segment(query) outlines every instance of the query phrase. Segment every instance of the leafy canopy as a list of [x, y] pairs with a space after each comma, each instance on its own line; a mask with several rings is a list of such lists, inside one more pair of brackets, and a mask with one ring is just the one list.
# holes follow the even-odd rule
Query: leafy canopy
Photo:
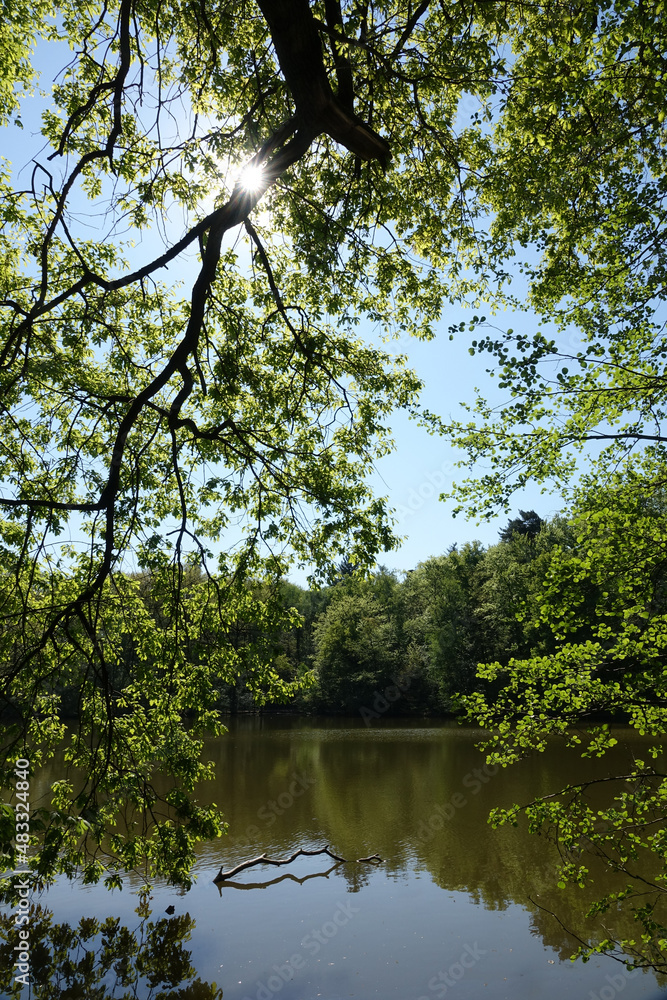
[[[637, 938], [581, 944], [585, 955], [596, 949], [664, 970], [665, 783], [658, 738], [666, 734], [664, 607], [665, 360], [666, 232], [665, 29], [664, 5], [627, 3], [560, 9], [558, 18], [541, 9], [528, 13], [517, 49], [511, 96], [493, 130], [494, 155], [473, 181], [480, 209], [490, 212], [492, 255], [516, 264], [540, 323], [534, 331], [481, 328], [469, 351], [489, 357], [506, 401], [497, 407], [480, 398], [469, 406], [470, 419], [443, 427], [466, 450], [469, 465], [483, 460], [486, 471], [458, 485], [460, 508], [483, 516], [506, 507], [514, 491], [532, 479], [569, 494], [576, 539], [551, 556], [544, 590], [518, 609], [522, 625], [542, 638], [529, 655], [483, 665], [477, 675], [489, 684], [466, 699], [470, 718], [495, 732], [486, 746], [495, 760], [506, 763], [543, 746], [553, 734], [577, 741], [569, 727], [586, 719], [600, 723], [582, 752], [603, 754], [615, 741], [601, 719], [620, 719], [656, 737], [655, 762], [637, 760], [625, 775], [608, 778], [610, 807], [595, 808], [595, 790], [577, 784], [524, 807], [533, 829], [553, 835], [563, 851], [562, 879], [585, 883], [590, 875], [582, 852], [591, 849], [619, 874], [618, 890], [592, 909], [595, 916], [628, 906], [637, 917]], [[573, 484], [585, 448], [587, 469], [578, 486]], [[519, 806], [496, 818], [516, 823]], [[558, 58], [564, 44], [570, 45], [570, 59]]]
[[[131, 867], [186, 883], [196, 840], [222, 831], [219, 812], [199, 809], [191, 793], [208, 768], [200, 759], [202, 731], [219, 729], [218, 684], [240, 670], [233, 634], [239, 620], [270, 632], [286, 620], [275, 590], [259, 591], [251, 581], [283, 575], [290, 558], [311, 565], [316, 579], [331, 576], [343, 553], [362, 568], [397, 541], [385, 501], [370, 494], [365, 475], [391, 445], [387, 418], [397, 406], [417, 415], [419, 382], [401, 359], [374, 345], [368, 332], [431, 337], [447, 300], [504, 300], [514, 243], [530, 245], [531, 302], [563, 324], [575, 319], [590, 342], [577, 354], [577, 375], [559, 370], [554, 390], [537, 371], [556, 349], [542, 334], [520, 335], [516, 362], [504, 340], [477, 342], [498, 351], [507, 387], [516, 393], [503, 421], [458, 433], [473, 455], [505, 453], [520, 477], [571, 468], [562, 441], [577, 443], [634, 408], [622, 435], [638, 438], [636, 421], [662, 413], [661, 341], [650, 315], [662, 292], [664, 13], [661, 4], [489, 4], [259, 0], [256, 4], [132, 0], [5, 5], [0, 34], [0, 119], [19, 160], [4, 164], [0, 181], [0, 483], [3, 619], [1, 669], [7, 783], [15, 756], [30, 756], [35, 767], [65, 736], [59, 711], [64, 685], [76, 695], [77, 729], [64, 751], [68, 770], [44, 816], [35, 868], [41, 879], [82, 866], [90, 880]], [[260, 697], [289, 694], [259, 643], [245, 649], [244, 673]], [[23, 172], [17, 128], [35, 112], [31, 87], [42, 91], [41, 149]], [[561, 398], [580, 400], [557, 432], [538, 423]], [[484, 497], [503, 499], [504, 472], [481, 481]], [[262, 171], [247, 189], [237, 173], [245, 162]], [[528, 444], [509, 429], [532, 427]], [[38, 68], [57, 64], [59, 71], [39, 79]]]
[[469, 349], [472, 354], [491, 355], [494, 374], [508, 402], [496, 408], [480, 398], [469, 406], [473, 419], [448, 425], [447, 430], [467, 452], [470, 464], [482, 459], [489, 471], [462, 484], [457, 494], [467, 510], [483, 514], [505, 507], [514, 490], [532, 479], [566, 491], [583, 448], [603, 473], [645, 442], [664, 442], [666, 341], [665, 337], [667, 152], [665, 121], [665, 9], [662, 3], [641, 4], [629, 2], [529, 9], [515, 35], [516, 57], [506, 102], [493, 132], [493, 153], [471, 181], [478, 212], [490, 212], [491, 256], [513, 262], [521, 284], [527, 287], [527, 303], [543, 322], [531, 331], [525, 323], [519, 331], [483, 328]]
[[[667, 779], [663, 761], [667, 714], [667, 524], [664, 488], [664, 461], [648, 456], [631, 468], [609, 475], [604, 488], [595, 476], [576, 489], [573, 545], [556, 545], [551, 553], [542, 591], [519, 608], [523, 628], [550, 637], [550, 649], [478, 667], [478, 675], [487, 685], [464, 699], [469, 717], [489, 730], [485, 746], [492, 761], [508, 765], [533, 750], [542, 750], [555, 735], [580, 748], [583, 756], [602, 756], [618, 742], [608, 720], [625, 721], [641, 734], [656, 738], [640, 757], [635, 753], [626, 770], [592, 782], [573, 779], [569, 787], [551, 792], [532, 802], [494, 811], [494, 822], [516, 824], [523, 813], [533, 831], [551, 836], [558, 844], [562, 860], [559, 885], [571, 881], [583, 887], [590, 881], [591, 853], [605, 860], [613, 890], [592, 905], [590, 914], [603, 917], [607, 933], [602, 941], [583, 942], [579, 952], [586, 957], [601, 950], [627, 962], [664, 971], [667, 944], [665, 838]], [[635, 936], [616, 936], [617, 910], [628, 909], [638, 922]]]

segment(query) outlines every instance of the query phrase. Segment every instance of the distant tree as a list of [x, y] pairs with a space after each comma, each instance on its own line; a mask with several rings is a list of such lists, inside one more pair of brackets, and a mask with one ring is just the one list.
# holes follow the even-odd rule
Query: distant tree
[[355, 570], [355, 565], [346, 557], [338, 563], [337, 567], [338, 575], [338, 579], [342, 580], [352, 575]]
[[502, 541], [508, 541], [516, 534], [526, 536], [530, 538], [535, 538], [541, 529], [545, 522], [537, 515], [535, 511], [527, 511], [519, 510], [520, 517], [512, 519], [508, 522], [507, 526], [498, 533]]
[[315, 622], [313, 630], [315, 653], [314, 661], [317, 683], [316, 695], [327, 708], [337, 711], [354, 711], [371, 704], [376, 693], [391, 683], [400, 665], [397, 624], [390, 611], [371, 590], [365, 582], [353, 589], [336, 591], [326, 610]]
[[485, 551], [478, 542], [450, 548], [447, 555], [432, 558], [418, 565], [403, 584], [404, 630], [407, 643], [422, 650], [428, 678], [438, 692], [440, 708], [450, 709], [458, 692], [471, 690], [474, 685], [477, 663], [484, 658], [487, 651], [484, 623], [481, 612], [481, 586], [484, 578], [480, 573]]
[[483, 579], [479, 596], [479, 610], [487, 640], [486, 652], [479, 660], [492, 659], [505, 663], [512, 657], [528, 655], [534, 651], [545, 652], [553, 646], [552, 634], [531, 614], [534, 604], [541, 596], [555, 547], [559, 546], [568, 551], [574, 541], [573, 532], [565, 518], [556, 517], [548, 521], [540, 520], [540, 528], [535, 534], [525, 531], [507, 531], [506, 539], [487, 549], [480, 572]]

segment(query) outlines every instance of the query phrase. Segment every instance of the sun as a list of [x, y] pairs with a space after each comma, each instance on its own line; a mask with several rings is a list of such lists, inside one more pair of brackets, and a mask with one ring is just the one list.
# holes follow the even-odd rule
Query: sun
[[262, 166], [250, 163], [240, 169], [237, 184], [250, 194], [257, 194], [261, 192], [267, 184], [267, 179], [266, 174]]

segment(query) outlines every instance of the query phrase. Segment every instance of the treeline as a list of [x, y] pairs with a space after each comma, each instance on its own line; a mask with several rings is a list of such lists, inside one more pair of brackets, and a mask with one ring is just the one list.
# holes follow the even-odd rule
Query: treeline
[[[457, 694], [471, 692], [478, 683], [476, 673], [478, 663], [509, 660], [552, 651], [554, 642], [552, 631], [536, 622], [535, 615], [522, 614], [522, 609], [533, 607], [543, 587], [554, 549], [569, 550], [575, 545], [574, 533], [568, 522], [559, 516], [545, 522], [534, 511], [523, 512], [501, 532], [498, 544], [485, 548], [478, 542], [452, 546], [445, 554], [430, 558], [402, 576], [382, 568], [369, 577], [359, 577], [348, 563], [341, 564], [339, 582], [324, 590], [312, 592], [291, 584], [283, 585], [283, 599], [299, 611], [304, 625], [279, 636], [273, 664], [286, 681], [308, 674], [310, 685], [289, 702], [295, 708], [326, 713], [361, 713], [366, 720], [390, 712], [401, 714], [446, 713], [454, 710]], [[249, 696], [234, 699], [232, 707], [252, 708]]]
[[[493, 670], [485, 680], [478, 676], [478, 664], [526, 663], [540, 657], [558, 657], [568, 643], [585, 650], [633, 621], [641, 631], [664, 608], [667, 595], [667, 563], [642, 574], [642, 594], [636, 593], [637, 568], [605, 551], [609, 542], [604, 521], [597, 516], [584, 523], [559, 517], [544, 521], [533, 511], [523, 511], [500, 532], [500, 542], [485, 548], [478, 541], [456, 546], [401, 575], [382, 568], [364, 577], [348, 562], [341, 563], [335, 584], [320, 590], [309, 590], [292, 583], [234, 582], [233, 577], [209, 578], [195, 562], [179, 575], [164, 552], [151, 568], [117, 578], [102, 609], [107, 619], [103, 635], [115, 644], [107, 658], [104, 685], [86, 670], [79, 643], [65, 665], [61, 655], [51, 691], [63, 716], [80, 716], [85, 698], [111, 697], [126, 702], [128, 690], [141, 702], [152, 682], [170, 697], [182, 697], [185, 715], [205, 701], [210, 709], [231, 713], [264, 710], [360, 714], [367, 722], [386, 714], [444, 714], [457, 711], [457, 697], [479, 691], [493, 705], [508, 676]], [[191, 679], [183, 690], [170, 688], [173, 658], [186, 657]], [[602, 572], [599, 552], [593, 559], [591, 545], [601, 547], [612, 564]], [[224, 588], [226, 615], [220, 615], [217, 603]], [[629, 670], [633, 663], [624, 653], [618, 669]]]

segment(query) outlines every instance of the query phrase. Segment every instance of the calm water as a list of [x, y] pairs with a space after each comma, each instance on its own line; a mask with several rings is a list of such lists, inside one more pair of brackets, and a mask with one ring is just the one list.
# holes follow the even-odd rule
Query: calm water
[[[37, 956], [44, 970], [60, 947], [58, 974], [52, 973], [50, 997], [87, 997], [76, 983], [76, 962], [95, 966], [106, 989], [100, 996], [202, 1000], [223, 995], [225, 1000], [328, 1000], [386, 998], [425, 1000], [477, 998], [569, 998], [584, 1000], [667, 997], [667, 986], [649, 973], [630, 973], [609, 958], [571, 964], [569, 956], [577, 944], [564, 928], [586, 936], [604, 931], [584, 918], [590, 895], [579, 890], [560, 891], [552, 887], [557, 858], [548, 843], [519, 829], [492, 830], [485, 821], [490, 807], [526, 800], [578, 778], [612, 773], [646, 742], [622, 729], [615, 757], [586, 763], [556, 744], [542, 755], [506, 770], [489, 769], [474, 745], [481, 733], [447, 723], [381, 722], [368, 729], [359, 720], [245, 719], [232, 722], [228, 735], [207, 745], [207, 755], [216, 761], [218, 777], [208, 796], [225, 810], [230, 835], [201, 851], [195, 888], [184, 894], [158, 885], [144, 912], [129, 887], [111, 894], [97, 887], [58, 885], [42, 898], [41, 928], [51, 919], [50, 942]], [[219, 888], [211, 881], [218, 871], [265, 852], [274, 858], [327, 844], [338, 854], [352, 859], [376, 853], [385, 860], [377, 867], [354, 863], [332, 866], [327, 857], [300, 858], [288, 868], [255, 867]], [[119, 917], [125, 939], [123, 962], [109, 965], [108, 940], [89, 928], [86, 941], [54, 925], [76, 926], [82, 916]], [[48, 787], [58, 774], [40, 774], [33, 791]], [[140, 982], [127, 992], [138, 969]]]

